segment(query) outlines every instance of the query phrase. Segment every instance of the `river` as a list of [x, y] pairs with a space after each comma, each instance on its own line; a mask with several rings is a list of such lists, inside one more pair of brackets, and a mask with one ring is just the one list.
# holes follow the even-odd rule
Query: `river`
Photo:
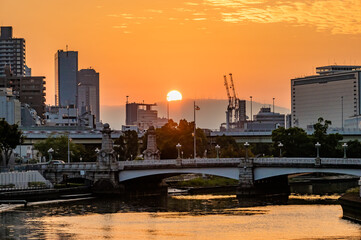
[[220, 239], [224, 240], [231, 239], [295, 239], [299, 240], [312, 239], [338, 240], [343, 239], [361, 239], [361, 225], [342, 219], [342, 208], [336, 204], [295, 204], [240, 208], [235, 195], [187, 195], [185, 196], [170, 196], [162, 198], [137, 200], [99, 199], [91, 199], [80, 201], [36, 205], [25, 208], [18, 208], [12, 211], [0, 213], [0, 239], [34, 239], [38, 240], [53, 239], [75, 240], [126, 239]]

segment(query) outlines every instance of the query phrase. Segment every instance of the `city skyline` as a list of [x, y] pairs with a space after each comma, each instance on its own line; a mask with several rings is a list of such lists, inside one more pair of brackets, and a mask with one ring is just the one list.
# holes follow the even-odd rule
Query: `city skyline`
[[[173, 89], [180, 91], [185, 99], [198, 99], [203, 98], [226, 99], [222, 78], [224, 74], [233, 73], [238, 97], [247, 100], [251, 95], [260, 102], [271, 103], [272, 98], [276, 96], [276, 104], [290, 109], [290, 79], [313, 74], [315, 67], [333, 64], [359, 64], [361, 50], [358, 46], [361, 30], [358, 26], [357, 12], [361, 9], [361, 4], [353, 1], [302, 1], [292, 2], [227, 0], [223, 1], [199, 1], [169, 2], [155, 1], [150, 2], [140, 1], [132, 3], [126, 2], [93, 0], [61, 3], [38, 1], [1, 1], [0, 6], [1, 26], [13, 26], [13, 37], [21, 37], [27, 40], [27, 63], [32, 69], [34, 75], [45, 75], [47, 80], [47, 104], [54, 104], [54, 70], [53, 53], [59, 49], [65, 49], [67, 44], [70, 50], [79, 52], [79, 69], [92, 67], [102, 74], [102, 80], [100, 84], [100, 105], [124, 105], [127, 94], [137, 101], [155, 102], [164, 100], [168, 92]], [[14, 15], [5, 9], [14, 9], [16, 4], [18, 14]], [[35, 11], [42, 11], [35, 18], [29, 16]], [[60, 17], [62, 12], [67, 12], [67, 18]]]

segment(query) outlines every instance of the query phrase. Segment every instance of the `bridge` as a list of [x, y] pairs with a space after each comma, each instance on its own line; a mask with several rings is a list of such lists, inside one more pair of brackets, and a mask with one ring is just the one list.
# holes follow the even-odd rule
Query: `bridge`
[[[114, 162], [108, 165], [103, 165], [98, 162], [40, 165], [40, 170], [47, 179], [54, 183], [60, 183], [66, 179], [83, 179], [95, 185], [99, 182], [106, 181], [111, 184], [113, 189], [118, 189], [120, 185], [130, 183], [134, 181], [149, 183], [156, 179], [158, 184], [164, 178], [177, 175], [191, 173], [205, 174], [219, 176], [239, 180], [239, 194], [247, 195], [252, 194], [257, 192], [257, 188], [262, 184], [268, 184], [272, 183], [274, 179], [279, 179], [274, 184], [280, 184], [279, 180], [280, 177], [287, 181], [287, 176], [299, 173], [332, 173], [352, 175], [361, 177], [361, 159], [337, 158], [240, 158], [209, 158], [207, 159], [182, 159], [160, 160], [141, 160]], [[288, 182], [282, 182], [284, 186]]]
[[[91, 185], [98, 191], [110, 193], [118, 193], [125, 190], [130, 191], [142, 188], [147, 191], [156, 189], [161, 186], [164, 178], [176, 175], [188, 173], [195, 173], [213, 175], [239, 180], [239, 185], [237, 194], [241, 196], [246, 196], [266, 194], [270, 194], [281, 191], [288, 191], [288, 180], [287, 176], [291, 174], [315, 172], [335, 173], [361, 176], [361, 159], [333, 158], [250, 158], [229, 158], [184, 159], [156, 160], [157, 155], [148, 155], [154, 160], [116, 161], [111, 133], [113, 133], [108, 124], [104, 124], [104, 129], [101, 131], [102, 135], [102, 148], [97, 154], [97, 161], [92, 163], [48, 164], [38, 165], [39, 169], [45, 178], [55, 184], [57, 183], [66, 182], [71, 179], [83, 180]], [[153, 140], [152, 150], [156, 150], [155, 137]], [[148, 145], [151, 141], [148, 138]]]

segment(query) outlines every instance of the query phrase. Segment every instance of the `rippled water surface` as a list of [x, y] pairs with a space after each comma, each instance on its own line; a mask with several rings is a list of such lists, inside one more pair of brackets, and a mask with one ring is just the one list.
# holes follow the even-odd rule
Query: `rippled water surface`
[[113, 199], [94, 199], [75, 202], [57, 203], [33, 206], [25, 209], [19, 208], [14, 211], [0, 213], [0, 239], [89, 239], [93, 240], [106, 239], [247, 239], [361, 239], [361, 226], [346, 220], [341, 219], [343, 209], [338, 205], [281, 205], [245, 208], [241, 208], [234, 195], [198, 195], [194, 196], [176, 196], [165, 198], [125, 201]]

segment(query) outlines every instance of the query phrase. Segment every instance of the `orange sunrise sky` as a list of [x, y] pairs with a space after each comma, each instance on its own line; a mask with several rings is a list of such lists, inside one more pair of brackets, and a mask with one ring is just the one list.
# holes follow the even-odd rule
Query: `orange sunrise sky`
[[232, 72], [239, 97], [248, 100], [252, 94], [254, 102], [271, 103], [276, 96], [276, 104], [290, 109], [290, 78], [313, 74], [316, 66], [332, 64], [361, 64], [361, 0], [298, 0], [294, 1], [270, 0], [140, 0], [124, 1], [116, 0], [0, 0], [0, 26], [13, 26], [14, 37], [26, 38], [26, 60], [34, 75], [46, 76], [47, 86], [47, 104], [54, 104], [54, 56], [57, 50], [67, 48], [79, 52], [79, 69], [91, 67], [100, 73], [100, 105], [120, 105], [125, 103], [128, 94], [131, 101], [140, 101], [153, 102], [165, 100], [168, 92], [174, 89], [180, 91], [185, 99], [196, 98], [226, 99], [226, 94], [223, 84], [223, 75]]

